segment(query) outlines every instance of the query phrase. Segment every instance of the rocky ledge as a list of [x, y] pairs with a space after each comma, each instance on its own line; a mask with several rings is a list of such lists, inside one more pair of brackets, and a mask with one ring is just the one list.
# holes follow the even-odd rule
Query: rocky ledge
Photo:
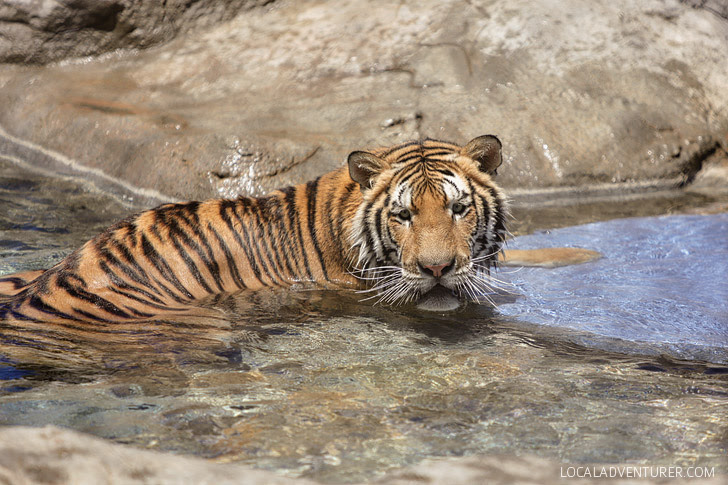
[[[62, 483], [72, 483], [78, 485], [95, 485], [101, 483], [112, 485], [164, 484], [177, 485], [211, 483], [218, 485], [246, 484], [285, 485], [315, 485], [311, 480], [287, 478], [274, 473], [233, 464], [217, 464], [202, 459], [140, 450], [108, 442], [76, 432], [50, 426], [43, 428], [11, 427], [0, 429], [0, 482], [19, 485], [24, 484], [48, 485]], [[466, 458], [428, 461], [415, 467], [391, 473], [374, 483], [385, 485], [420, 485], [431, 484], [468, 485], [476, 483], [515, 483], [544, 485], [562, 483], [567, 475], [569, 483], [581, 484], [594, 482], [590, 477], [584, 477], [587, 467], [592, 474], [601, 473], [602, 466], [581, 466], [580, 478], [574, 476], [577, 472], [576, 467], [572, 470], [553, 461], [532, 457], [475, 456]], [[637, 464], [623, 480], [610, 478], [610, 483], [716, 485], [724, 482], [725, 477], [716, 473], [707, 478], [677, 479], [670, 477], [635, 477]], [[655, 467], [654, 473], [659, 473], [659, 468]]]
[[[599, 0], [585, 4], [576, 0], [531, 2], [524, 0], [373, 1], [307, 2], [165, 2], [163, 6], [134, 0], [5, 2], [0, 2], [0, 56], [7, 61], [67, 59], [44, 67], [15, 64], [0, 65], [0, 128], [1, 154], [55, 169], [71, 164], [100, 171], [112, 180], [160, 193], [163, 199], [184, 199], [261, 193], [277, 186], [304, 181], [341, 165], [348, 151], [426, 136], [461, 141], [488, 132], [504, 139], [506, 159], [499, 181], [513, 192], [558, 187], [664, 187], [689, 183], [707, 166], [725, 183], [728, 124], [728, 22], [721, 2]], [[97, 58], [69, 58], [125, 47]], [[137, 48], [174, 38], [165, 44], [143, 50]], [[49, 31], [57, 45], [44, 40]]]
[[0, 62], [12, 62], [28, 64], [44, 64], [66, 58], [95, 55], [121, 48], [144, 48], [170, 40], [177, 35], [233, 18], [237, 13], [270, 2], [263, 0], [167, 0], [163, 2], [153, 2], [138, 0], [32, 0], [26, 1], [0, 0]]

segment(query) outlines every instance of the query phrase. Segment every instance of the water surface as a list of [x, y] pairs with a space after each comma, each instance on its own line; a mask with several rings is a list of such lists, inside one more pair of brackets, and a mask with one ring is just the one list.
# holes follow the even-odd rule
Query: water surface
[[[624, 347], [625, 331], [609, 334], [610, 325], [585, 329], [579, 305], [570, 306], [559, 289], [580, 282], [575, 302], [593, 298], [599, 278], [609, 280], [631, 266], [608, 264], [619, 255], [600, 243], [610, 232], [589, 235], [589, 227], [553, 233], [555, 241], [601, 249], [606, 257], [592, 267], [500, 272], [516, 284], [516, 295], [498, 295], [499, 310], [473, 304], [442, 314], [362, 303], [355, 293], [308, 290], [243, 293], [208, 302], [193, 322], [173, 328], [154, 321], [113, 341], [94, 340], [70, 347], [62, 354], [41, 348], [14, 348], [6, 342], [0, 348], [0, 424], [36, 426], [54, 424], [146, 448], [193, 454], [221, 461], [233, 461], [332, 483], [360, 481], [429, 457], [492, 453], [531, 453], [571, 464], [601, 462], [677, 466], [714, 466], [727, 472], [728, 367], [721, 361], [654, 353], [655, 347]], [[8, 165], [0, 165], [0, 273], [47, 266], [129, 211], [110, 199], [72, 183], [41, 177]], [[645, 280], [637, 284], [642, 295], [658, 260], [677, 268], [687, 239], [676, 233], [677, 250], [664, 239], [650, 251], [644, 245], [643, 236], [658, 237], [664, 224], [685, 224], [688, 219], [644, 220], [620, 237], [645, 249], [632, 263]], [[680, 328], [659, 312], [656, 316], [672, 333], [665, 335], [679, 344]], [[719, 299], [721, 286], [711, 279], [705, 289]], [[706, 311], [699, 299], [693, 310]], [[557, 311], [570, 311], [565, 322]], [[681, 290], [664, 298], [681, 297]], [[578, 280], [593, 273], [594, 280]]]
[[513, 248], [530, 249], [548, 246], [567, 246], [584, 247], [602, 252], [603, 258], [586, 264], [551, 269], [525, 268], [501, 276], [516, 286], [517, 300], [499, 305], [498, 313], [543, 326], [563, 328], [570, 332], [569, 339], [614, 350], [653, 354], [666, 353], [679, 358], [700, 359], [728, 363], [728, 213], [709, 215], [688, 215], [621, 219], [547, 231], [517, 238], [508, 245]]

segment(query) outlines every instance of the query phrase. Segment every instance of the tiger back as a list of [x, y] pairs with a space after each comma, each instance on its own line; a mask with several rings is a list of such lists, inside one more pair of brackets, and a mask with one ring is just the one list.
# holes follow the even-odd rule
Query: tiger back
[[108, 323], [154, 318], [170, 312], [185, 313], [194, 302], [218, 294], [311, 282], [327, 287], [368, 288], [377, 300], [394, 304], [415, 300], [439, 284], [468, 299], [489, 288], [487, 275], [505, 241], [507, 209], [505, 197], [492, 178], [501, 162], [501, 143], [493, 136], [480, 136], [464, 146], [429, 139], [368, 151], [350, 153], [347, 165], [307, 183], [278, 190], [259, 198], [220, 199], [165, 205], [132, 216], [107, 229], [48, 270], [0, 277], [0, 327], [5, 335], [19, 331], [24, 322]]

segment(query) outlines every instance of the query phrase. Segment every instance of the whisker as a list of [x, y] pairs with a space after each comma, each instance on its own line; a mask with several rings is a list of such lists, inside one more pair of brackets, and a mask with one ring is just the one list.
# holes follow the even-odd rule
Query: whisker
[[516, 294], [515, 289], [515, 288], [512, 284], [492, 279], [494, 278], [479, 276], [481, 275], [472, 275], [472, 280], [480, 282], [481, 286], [495, 293], [497, 289], [508, 294]]
[[374, 272], [388, 270], [401, 270], [400, 266], [394, 266], [388, 265], [390, 266], [384, 266], [366, 267], [356, 268], [350, 273], [357, 273]]
[[382, 302], [389, 303], [393, 294], [395, 294], [401, 287], [403, 283], [400, 279], [391, 286], [384, 291], [378, 294], [379, 298], [375, 304]]
[[375, 291], [382, 290], [380, 289], [385, 289], [396, 283], [399, 277], [392, 276], [387, 279], [383, 280], [377, 285], [370, 288], [360, 290], [356, 290], [356, 293], [369, 293]]
[[358, 277], [358, 279], [365, 281], [376, 281], [388, 278], [399, 276], [399, 272], [395, 272], [393, 271], [391, 272], [385, 273], [381, 275], [375, 275], [363, 277]]
[[494, 287], [503, 289], [508, 288], [512, 288], [515, 286], [508, 282], [501, 280], [490, 275], [487, 275], [480, 272], [475, 272], [471, 274], [472, 277], [483, 281], [489, 285]]
[[520, 266], [516, 267], [508, 267], [508, 269], [503, 269], [505, 268], [501, 267], [498, 268], [498, 272], [504, 274], [513, 274], [521, 271], [526, 267], [524, 266]]
[[494, 307], [497, 306], [493, 300], [489, 297], [487, 290], [489, 290], [488, 286], [483, 287], [484, 282], [481, 280], [467, 280], [471, 288], [476, 294], [473, 299], [475, 301], [479, 301], [484, 300]]

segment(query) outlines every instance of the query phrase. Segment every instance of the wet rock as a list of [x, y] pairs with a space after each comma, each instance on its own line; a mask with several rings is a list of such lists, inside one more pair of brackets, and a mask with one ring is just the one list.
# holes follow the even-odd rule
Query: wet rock
[[671, 356], [675, 358], [728, 363], [728, 289], [724, 283], [724, 276], [728, 271], [728, 246], [724, 243], [728, 230], [728, 214], [690, 215], [619, 219], [548, 231], [514, 239], [506, 252], [564, 244], [594, 248], [604, 257], [583, 264], [549, 269], [525, 268], [517, 273], [503, 274], [501, 278], [514, 284], [518, 299], [498, 306], [500, 313], [540, 327], [559, 329], [564, 338], [585, 345], [612, 351]]
[[380, 1], [363, 4], [351, 0], [328, 4], [294, 2], [250, 11], [203, 31], [148, 50], [43, 67], [4, 66], [0, 68], [0, 125], [20, 143], [30, 142], [138, 187], [157, 190], [171, 200], [262, 193], [282, 185], [301, 182], [342, 165], [348, 151], [426, 136], [462, 141], [487, 132], [503, 138], [505, 159], [498, 180], [512, 192], [532, 188], [596, 185], [620, 187], [622, 183], [653, 181], [662, 187], [693, 181], [698, 159], [728, 138], [728, 66], [723, 59], [728, 47], [728, 21], [705, 2], [698, 8], [676, 1], [623, 2], [561, 3], [517, 1], [469, 2], [462, 0], [391, 3]]
[[[130, 448], [76, 432], [51, 426], [42, 428], [8, 427], [0, 429], [0, 479], [3, 483], [24, 484], [39, 484], [72, 483], [80, 485], [103, 483], [118, 485], [154, 483], [159, 484], [197, 484], [201, 483], [232, 484], [281, 484], [302, 485], [319, 483], [308, 480], [287, 478], [271, 472], [233, 464], [217, 464], [197, 458], [180, 456]], [[476, 483], [563, 483], [564, 473], [576, 473], [576, 469], [568, 470], [568, 465], [536, 457], [473, 456], [465, 458], [433, 460], [390, 474], [374, 483], [395, 485], [414, 484], [441, 484], [462, 485]], [[673, 477], [638, 478], [632, 468], [628, 483], [713, 484], [724, 483], [725, 476], [714, 475], [704, 478], [677, 479]], [[576, 483], [593, 483], [591, 478], [574, 478], [570, 475], [569, 481]], [[601, 467], [589, 468], [590, 473], [598, 473]], [[588, 465], [580, 464], [582, 477]], [[659, 473], [660, 467], [652, 467], [655, 473]]]
[[139, 450], [114, 444], [78, 433], [50, 426], [43, 428], [31, 428], [13, 427], [0, 429], [0, 480], [5, 483], [22, 484], [44, 484], [71, 483], [79, 485], [105, 483], [118, 485], [152, 483], [161, 484], [196, 484], [203, 483], [230, 484], [310, 484], [315, 482], [285, 478], [270, 472], [232, 465], [220, 466], [205, 460]]
[[0, 62], [10, 62], [42, 64], [70, 57], [94, 55], [120, 48], [142, 48], [172, 39], [178, 33], [231, 18], [238, 12], [268, 2], [260, 0], [195, 1], [175, 0], [160, 2], [146, 2], [139, 0], [37, 0], [25, 1], [1, 0], [0, 5]]

